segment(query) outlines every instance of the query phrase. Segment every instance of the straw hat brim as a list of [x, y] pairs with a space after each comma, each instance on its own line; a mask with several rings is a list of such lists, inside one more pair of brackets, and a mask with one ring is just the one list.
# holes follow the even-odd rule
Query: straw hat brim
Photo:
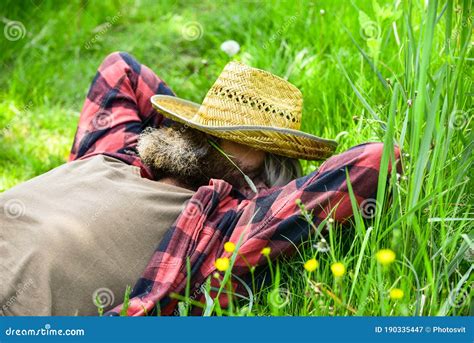
[[153, 95], [151, 99], [153, 107], [168, 118], [209, 134], [213, 136], [232, 141], [275, 154], [295, 158], [309, 160], [319, 160], [327, 158], [333, 154], [337, 146], [337, 142], [319, 137], [297, 130], [276, 127], [262, 126], [236, 125], [220, 126], [204, 125], [197, 122], [200, 105], [191, 101], [168, 95]]

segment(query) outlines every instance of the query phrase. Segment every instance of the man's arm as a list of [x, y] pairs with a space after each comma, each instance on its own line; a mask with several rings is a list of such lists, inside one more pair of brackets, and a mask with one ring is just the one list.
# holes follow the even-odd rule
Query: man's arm
[[104, 154], [114, 157], [141, 168], [143, 177], [153, 178], [149, 169], [142, 164], [135, 150], [139, 134], [147, 127], [156, 127], [163, 123], [163, 116], [155, 111], [150, 102], [150, 97], [155, 94], [161, 94], [174, 95], [170, 88], [147, 67], [139, 63], [129, 54], [122, 52], [115, 52], [105, 58], [92, 82], [81, 113], [77, 130], [71, 152], [68, 161], [87, 158], [99, 154]]
[[[232, 271], [233, 275], [242, 276], [248, 275], [250, 266], [261, 266], [267, 264], [267, 258], [260, 253], [264, 247], [271, 247], [270, 258], [274, 258], [283, 253], [290, 253], [294, 247], [307, 239], [311, 229], [295, 200], [300, 199], [307, 211], [312, 211], [314, 224], [318, 224], [329, 216], [335, 220], [342, 223], [352, 216], [352, 207], [346, 181], [347, 172], [357, 201], [359, 205], [369, 198], [373, 200], [376, 196], [380, 164], [383, 148], [382, 143], [370, 143], [355, 147], [339, 155], [331, 157], [316, 171], [307, 176], [295, 180], [283, 187], [268, 189], [252, 199], [242, 199], [232, 195], [232, 186], [221, 180], [213, 180], [209, 186], [200, 187], [159, 245], [143, 274], [133, 289], [128, 310], [128, 315], [142, 315], [152, 310], [159, 301], [162, 314], [172, 314], [178, 301], [170, 299], [169, 294], [173, 292], [180, 293], [186, 285], [187, 276], [186, 261], [190, 261], [193, 292], [216, 270], [215, 263], [217, 258], [230, 257], [230, 253], [224, 251], [224, 244], [229, 241], [236, 244], [241, 243]], [[107, 313], [112, 315], [120, 313], [121, 305]], [[399, 158], [399, 150], [395, 149], [394, 160]], [[222, 306], [226, 305], [226, 297], [222, 297]]]

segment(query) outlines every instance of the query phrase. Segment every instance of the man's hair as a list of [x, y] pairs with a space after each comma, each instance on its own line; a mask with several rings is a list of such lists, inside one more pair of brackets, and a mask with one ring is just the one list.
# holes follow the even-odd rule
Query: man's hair
[[[170, 127], [163, 127], [156, 129], [146, 129], [139, 137], [137, 150], [143, 162], [150, 167], [157, 179], [169, 176], [176, 178], [182, 184], [195, 189], [202, 185], [207, 184], [210, 178], [223, 179], [239, 188], [238, 183], [244, 181], [235, 167], [216, 149], [209, 144], [207, 135], [195, 129], [187, 128], [178, 123]], [[265, 183], [267, 187], [284, 186], [294, 179], [301, 176], [301, 167], [298, 160], [273, 154], [267, 153], [262, 167], [257, 170], [242, 170], [252, 179], [257, 178]]]
[[268, 187], [283, 186], [287, 184], [293, 180], [302, 176], [302, 170], [301, 165], [298, 159], [291, 158], [273, 154], [267, 153], [264, 161], [264, 165], [263, 174], [265, 183]]

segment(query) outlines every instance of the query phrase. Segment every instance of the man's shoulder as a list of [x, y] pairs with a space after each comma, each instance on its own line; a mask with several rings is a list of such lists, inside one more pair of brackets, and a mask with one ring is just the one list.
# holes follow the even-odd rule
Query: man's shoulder
[[140, 168], [136, 166], [131, 165], [121, 160], [114, 157], [102, 154], [98, 154], [93, 156], [69, 162], [56, 168], [75, 169], [91, 169], [95, 170], [106, 169], [113, 169], [119, 171], [124, 171], [131, 172], [136, 175], [140, 176]]
[[131, 173], [140, 177], [140, 171], [139, 167], [133, 166], [113, 157], [101, 154], [98, 154], [93, 156], [65, 163], [37, 177], [45, 177], [56, 176], [64, 174], [80, 174], [89, 175], [109, 173]]
[[87, 179], [95, 179], [98, 181], [105, 178], [122, 178], [125, 174], [134, 179], [139, 178], [141, 179], [139, 167], [133, 166], [113, 157], [99, 154], [87, 158], [73, 161], [60, 165], [40, 175], [34, 177], [9, 189], [4, 193], [8, 193], [16, 189], [22, 188], [34, 188], [35, 185], [62, 184], [69, 184], [77, 182]]

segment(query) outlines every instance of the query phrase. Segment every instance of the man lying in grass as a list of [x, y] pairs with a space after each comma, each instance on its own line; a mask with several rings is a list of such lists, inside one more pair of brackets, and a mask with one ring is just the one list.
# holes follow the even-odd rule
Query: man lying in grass
[[[360, 145], [327, 160], [317, 171], [302, 177], [298, 159], [317, 160], [329, 157], [336, 148], [336, 143], [299, 131], [303, 98], [297, 88], [272, 74], [235, 62], [227, 65], [200, 105], [174, 97], [170, 89], [149, 69], [125, 53], [112, 53], [101, 65], [85, 101], [70, 157], [70, 162], [9, 190], [0, 196], [1, 216], [0, 242], [1, 270], [0, 305], [3, 315], [92, 315], [97, 313], [95, 298], [105, 289], [108, 293], [108, 314], [117, 315], [122, 309], [121, 300], [127, 285], [134, 285], [126, 310], [129, 315], [151, 314], [158, 308], [163, 315], [172, 314], [177, 304], [170, 293], [183, 293], [187, 280], [187, 260], [189, 260], [192, 293], [213, 273], [225, 270], [230, 253], [223, 245], [230, 241], [240, 249], [232, 269], [234, 275], [246, 276], [251, 266], [266, 265], [262, 249], [273, 259], [283, 253], [290, 253], [293, 247], [308, 238], [309, 228], [296, 202], [299, 198], [317, 224], [329, 217], [342, 223], [353, 214], [345, 178], [349, 177], [357, 202], [375, 197], [379, 166], [383, 147], [378, 143]], [[236, 292], [242, 292], [241, 286], [236, 283]], [[13, 211], [19, 204], [22, 211]]]

